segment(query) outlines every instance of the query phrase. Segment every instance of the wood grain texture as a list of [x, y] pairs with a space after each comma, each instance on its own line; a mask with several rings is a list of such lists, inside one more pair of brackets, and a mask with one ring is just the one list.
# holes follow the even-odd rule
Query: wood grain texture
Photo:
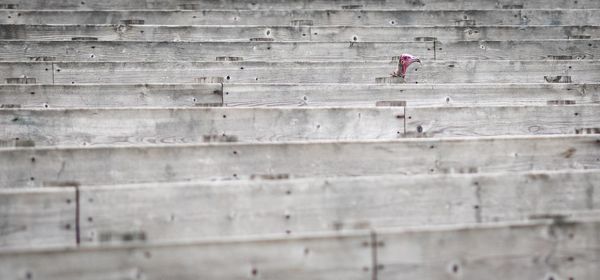
[[139, 62], [162, 61], [216, 61], [216, 57], [227, 56], [241, 57], [245, 60], [284, 61], [315, 60], [339, 60], [343, 61], [354, 60], [389, 60], [401, 50], [428, 59], [434, 59], [433, 42], [313, 42], [181, 42], [165, 41], [161, 42], [109, 41], [4, 41], [0, 46], [0, 61], [32, 61], [31, 57], [45, 56], [52, 57], [57, 61], [77, 61], [81, 62], [108, 61], [135, 61]]
[[22, 63], [2, 62], [0, 65], [0, 84], [6, 84], [8, 83], [7, 79], [20, 78], [35, 78], [37, 84], [52, 84], [54, 81], [53, 64], [48, 62], [28, 63]]
[[578, 35], [586, 35], [596, 38], [600, 38], [600, 26], [551, 26], [545, 25], [539, 26], [527, 25], [503, 26], [489, 25], [467, 26], [379, 26], [375, 27], [359, 26], [292, 26], [288, 23], [284, 25], [264, 26], [264, 24], [251, 26], [221, 25], [202, 26], [182, 25], [127, 25], [123, 24], [101, 25], [66, 25], [62, 24], [50, 25], [0, 24], [0, 39], [9, 40], [71, 41], [73, 37], [94, 37], [101, 41], [232, 41], [248, 42], [252, 38], [270, 38], [276, 41], [345, 42], [378, 42], [413, 41], [420, 37], [433, 37], [442, 42], [493, 40], [502, 41], [507, 40], [568, 39]]
[[75, 190], [71, 188], [44, 188], [42, 189], [0, 189], [0, 251], [21, 248], [34, 248], [76, 246], [76, 203]]
[[[96, 63], [11, 63], [3, 62], [0, 66], [4, 71], [0, 72], [0, 78], [5, 80], [18, 77], [35, 77], [38, 83], [50, 84], [54, 80], [57, 84], [86, 83], [165, 83], [195, 83], [199, 77], [214, 76], [223, 77], [230, 76], [228, 82], [265, 83], [291, 83], [295, 82], [312, 83], [338, 82], [343, 83], [371, 83], [379, 77], [386, 77], [394, 67], [394, 63], [324, 63], [320, 64], [315, 62], [293, 63], [230, 62], [226, 63]], [[574, 83], [598, 82], [596, 61], [554, 61], [550, 62], [534, 61], [464, 61], [456, 62], [450, 61], [440, 62], [428, 62], [427, 72], [409, 74], [408, 83], [462, 83], [467, 82], [488, 83], [492, 82], [501, 83], [519, 82], [532, 83], [547, 82], [544, 77], [571, 76]], [[506, 72], [500, 77], [493, 75], [493, 68]], [[414, 72], [421, 70], [420, 66], [414, 66], [408, 70]], [[446, 72], [441, 76], [436, 72]], [[51, 73], [54, 66], [54, 75]]]
[[[593, 210], [600, 207], [600, 171], [561, 171], [560, 172], [508, 173], [489, 175], [394, 176], [283, 180], [233, 181], [213, 183], [174, 183], [89, 187], [81, 187], [82, 244], [93, 245], [123, 244], [145, 242], [160, 242], [201, 238], [281, 235], [300, 236], [307, 233], [413, 226], [479, 223], [527, 220], [530, 216], [542, 214]], [[145, 240], [124, 240], [118, 236], [133, 233], [144, 233]]]
[[444, 278], [479, 279], [495, 275], [514, 279], [518, 278], [529, 279], [593, 279], [599, 272], [597, 257], [600, 252], [599, 232], [600, 226], [597, 220], [586, 222], [567, 221], [542, 224], [525, 224], [509, 226], [472, 227], [461, 229], [434, 230], [428, 231], [378, 232], [377, 239], [381, 246], [377, 247], [377, 265], [380, 269], [377, 273], [377, 279], [440, 279]]
[[[387, 279], [414, 279], [405, 277], [445, 278], [457, 275], [467, 279], [478, 279], [489, 276], [490, 272], [503, 275], [554, 278], [576, 277], [580, 279], [591, 279], [598, 273], [596, 258], [600, 247], [597, 236], [600, 232], [600, 224], [597, 219], [572, 219], [562, 222], [542, 221], [476, 226], [433, 227], [408, 230], [377, 230], [374, 236], [367, 232], [358, 232], [290, 238], [253, 239], [222, 241], [201, 241], [173, 244], [126, 246], [103, 248], [89, 248], [74, 250], [47, 250], [0, 253], [0, 275], [4, 279], [36, 278], [51, 279], [127, 279], [131, 278], [162, 279], [173, 277], [180, 279], [196, 279], [200, 276], [204, 279], [253, 279], [257, 277], [265, 279]], [[216, 267], [221, 269], [206, 269]]]
[[56, 146], [124, 145], [147, 144], [200, 143], [205, 142], [207, 137], [224, 135], [231, 136], [242, 142], [258, 142], [316, 140], [341, 140], [396, 139], [404, 135], [404, 107], [389, 107], [385, 108], [298, 108], [176, 108], [130, 109], [126, 108], [112, 109], [28, 109], [10, 109], [0, 110], [0, 139], [18, 139], [32, 141], [35, 146]]
[[22, 108], [55, 108], [84, 107], [157, 107], [161, 106], [168, 107], [189, 107], [202, 106], [202, 104], [222, 104], [222, 86], [218, 84], [158, 84], [150, 85], [146, 84], [120, 85], [102, 84], [104, 85], [0, 85], [0, 104], [17, 104]]
[[553, 60], [557, 57], [569, 60], [592, 59], [598, 59], [600, 54], [598, 48], [600, 45], [600, 41], [596, 40], [541, 40], [521, 41], [509, 39], [510, 40], [483, 41], [436, 42], [436, 59], [441, 60], [468, 59], [495, 59], [499, 60], [506, 59]]
[[225, 106], [231, 107], [266, 106], [351, 106], [372, 107], [379, 101], [390, 101], [397, 100], [406, 101], [408, 107], [421, 106], [445, 106], [530, 105], [546, 105], [548, 100], [572, 100], [579, 104], [600, 104], [600, 84], [440, 84], [426, 85], [404, 84], [225, 84], [223, 94]]
[[268, 239], [248, 241], [224, 241], [185, 243], [174, 245], [163, 245], [116, 248], [42, 251], [37, 253], [22, 253], [0, 254], [0, 279], [16, 279], [25, 278], [29, 275], [35, 278], [52, 280], [83, 279], [206, 279], [305, 279], [372, 279], [370, 237], [368, 231], [333, 237], [329, 236], [308, 238], [286, 239]]
[[[175, 63], [139, 62], [54, 63], [54, 82], [58, 84], [87, 83], [196, 83], [200, 77], [222, 77], [225, 83], [341, 83], [373, 84], [378, 77], [390, 77], [390, 73], [395, 69], [397, 63], [390, 61], [368, 62], [245, 62], [179, 62]], [[600, 62], [596, 60], [525, 61], [505, 60], [460, 60], [456, 61], [426, 61], [422, 66], [412, 64], [406, 77], [408, 83], [547, 83], [545, 77], [570, 76], [572, 83], [596, 83], [600, 81]], [[0, 63], [0, 67], [12, 72], [28, 74], [31, 69], [44, 69], [42, 65], [37, 63]], [[0, 78], [6, 74], [0, 71]]]
[[595, 127], [600, 125], [600, 106], [596, 105], [586, 106], [574, 106], [533, 106], [501, 107], [497, 106], [485, 107], [472, 107], [406, 108], [406, 137], [436, 137], [510, 135], [545, 134], [574, 134], [576, 129], [581, 128]]
[[177, 9], [188, 10], [211, 9], [241, 9], [245, 10], [268, 9], [338, 9], [346, 7], [356, 7], [357, 9], [386, 8], [419, 9], [515, 9], [555, 8], [559, 7], [566, 9], [600, 8], [600, 4], [594, 0], [580, 0], [576, 2], [565, 0], [554, 0], [550, 1], [544, 0], [515, 1], [503, 0], [499, 1], [495, 0], [423, 0], [419, 1], [405, 0], [394, 0], [390, 1], [378, 0], [365, 1], [361, 0], [307, 0], [291, 2], [282, 0], [274, 0], [251, 2], [240, 0], [222, 0], [206, 2], [197, 0], [175, 1], [146, 0], [120, 1], [84, 2], [77, 0], [33, 0], [24, 2], [19, 2], [18, 9], [57, 10], [63, 9], [74, 10], [116, 10], [121, 9], [125, 10], [136, 9]]
[[495, 172], [511, 172], [536, 170], [587, 169], [600, 167], [600, 156], [598, 151], [600, 136], [594, 135], [567, 136], [505, 137], [483, 138], [419, 139], [407, 139], [391, 141], [331, 142], [303, 142], [268, 144], [234, 144], [168, 145], [152, 146], [76, 148], [30, 148], [0, 149], [0, 187], [41, 187], [46, 182], [78, 182], [82, 185], [96, 185], [199, 180], [246, 179], [256, 174], [272, 175], [277, 174], [288, 174], [295, 177], [376, 175], [387, 174], [417, 174]]
[[417, 11], [400, 9], [396, 10], [385, 9], [379, 10], [288, 10], [216, 10], [170, 10], [166, 11], [154, 10], [123, 10], [101, 11], [67, 10], [0, 10], [0, 24], [121, 24], [121, 20], [132, 19], [143, 19], [145, 24], [190, 25], [289, 25], [293, 19], [312, 20], [314, 26], [337, 25], [360, 26], [400, 26], [423, 25], [459, 25], [468, 20], [475, 21], [476, 25], [592, 25], [600, 21], [600, 9], [556, 9], [552, 7], [548, 9], [517, 10], [507, 9], [483, 10], [472, 9], [455, 11], [454, 7], [450, 10], [423, 10]]

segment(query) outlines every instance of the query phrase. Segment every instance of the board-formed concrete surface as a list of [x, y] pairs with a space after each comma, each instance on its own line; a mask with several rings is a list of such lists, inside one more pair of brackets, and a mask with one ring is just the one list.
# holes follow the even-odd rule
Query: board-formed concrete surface
[[[0, 3], [0, 279], [352, 279], [594, 279], [600, 272], [598, 239], [600, 155], [600, 2], [593, 0], [261, 0], [133, 0], [129, 1], [9, 0]], [[391, 77], [402, 53], [417, 55], [421, 61], [410, 66], [405, 77]]]
[[549, 26], [568, 25], [593, 25], [600, 21], [600, 9], [510, 9], [478, 10], [478, 8], [462, 10], [453, 7], [449, 10], [421, 10], [417, 11], [404, 9], [351, 9], [317, 10], [304, 9], [294, 10], [222, 10], [121, 10], [99, 11], [71, 10], [0, 10], [0, 24], [128, 24], [130, 20], [136, 20], [136, 24], [167, 25], [304, 25], [325, 26], [329, 25], [366, 26], [408, 26], [421, 25], [452, 26], [503, 25], [545, 25]]

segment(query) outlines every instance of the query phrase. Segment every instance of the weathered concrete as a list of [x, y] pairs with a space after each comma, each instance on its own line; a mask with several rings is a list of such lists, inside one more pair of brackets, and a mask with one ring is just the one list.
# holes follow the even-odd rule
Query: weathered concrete
[[534, 215], [592, 210], [600, 208], [600, 171], [565, 171], [555, 172], [507, 173], [489, 175], [397, 176], [309, 179], [281, 179], [269, 180], [156, 184], [80, 187], [81, 241], [82, 245], [100, 245], [136, 243], [141, 240], [123, 240], [118, 237], [130, 233], [144, 234], [147, 242], [160, 242], [192, 239], [283, 234], [300, 235], [312, 232], [343, 231], [349, 230], [431, 225], [481, 223], [525, 220]]
[[54, 108], [77, 107], [185, 107], [210, 106], [221, 106], [223, 101], [221, 84], [137, 84], [125, 85], [103, 84], [101, 85], [0, 85], [0, 106], [18, 108]]
[[546, 105], [550, 102], [561, 100], [579, 105], [600, 104], [600, 84], [545, 84], [440, 84], [426, 85], [402, 84], [225, 84], [223, 98], [221, 94], [221, 84], [136, 84], [127, 85], [105, 84], [67, 85], [0, 85], [0, 108], [84, 108], [107, 107], [184, 107], [217, 106], [224, 101], [223, 106], [234, 107], [274, 106], [349, 107], [374, 107], [378, 101], [405, 101], [409, 107], [420, 106], [435, 106]]
[[143, 20], [145, 24], [188, 25], [291, 25], [292, 21], [305, 20], [304, 24], [311, 23], [316, 26], [331, 25], [366, 26], [403, 26], [426, 25], [449, 25], [464, 26], [473, 24], [478, 25], [592, 25], [600, 22], [600, 9], [556, 9], [552, 7], [546, 10], [538, 9], [515, 10], [511, 9], [481, 10], [452, 10], [357, 10], [287, 10], [210, 10], [199, 10], [195, 11], [177, 10], [160, 11], [156, 10], [87, 11], [63, 10], [0, 10], [0, 24], [121, 24], [123, 20], [134, 19]]
[[435, 40], [446, 42], [465, 40], [519, 40], [552, 39], [589, 38], [593, 39], [600, 38], [600, 26], [524, 26], [520, 25], [510, 26], [396, 26], [391, 27], [339, 26], [267, 26], [263, 25], [247, 26], [224, 25], [202, 26], [143, 25], [20, 25], [0, 25], [0, 39], [7, 40], [43, 40], [52, 41], [63, 40], [70, 41], [75, 37], [93, 37], [100, 41], [238, 41], [247, 42], [253, 38], [267, 38], [277, 41], [349, 42], [367, 42], [371, 41], [384, 42]]
[[229, 137], [229, 141], [252, 142], [266, 142], [308, 140], [349, 140], [394, 139], [405, 137], [446, 137], [469, 136], [575, 134], [580, 129], [600, 129], [600, 105], [480, 107], [448, 107], [420, 108], [388, 107], [366, 108], [225, 108], [165, 109], [41, 109], [0, 109], [0, 142], [4, 142], [5, 146], [18, 145], [24, 141], [35, 147], [46, 146], [133, 145], [146, 144], [211, 142], [223, 136]]
[[600, 105], [584, 106], [535, 106], [513, 107], [458, 107], [406, 108], [405, 127], [405, 137], [437, 137], [515, 135], [542, 134], [573, 134], [582, 129], [597, 129], [600, 135]]
[[426, 85], [404, 84], [224, 84], [224, 105], [230, 107], [245, 106], [350, 106], [373, 107], [379, 101], [405, 101], [408, 107], [419, 106], [478, 106], [501, 105], [507, 106], [516, 105], [546, 105], [549, 101], [570, 100], [577, 104], [600, 104], [600, 84], [551, 84], [440, 84]]
[[[389, 82], [394, 82], [390, 75], [397, 65], [396, 61], [362, 62], [315, 62], [311, 61], [297, 62], [180, 62], [174, 63], [154, 62], [108, 62], [92, 63], [88, 62], [54, 63], [0, 63], [0, 81], [10, 78], [24, 76], [37, 78], [37, 83], [54, 83], [61, 84], [84, 83], [197, 83], [202, 77], [219, 77], [224, 83], [339, 83], [372, 84], [383, 78]], [[600, 83], [600, 60], [590, 60], [531, 61], [527, 60], [474, 60], [440, 61], [424, 60], [422, 65], [414, 64], [409, 68], [406, 83], [553, 83], [557, 82], [582, 83]], [[55, 69], [53, 73], [44, 69]]]
[[[597, 219], [566, 219], [566, 220], [511, 223], [477, 226], [432, 227], [408, 230], [404, 229], [391, 230], [357, 231], [341, 234], [324, 234], [290, 238], [219, 240], [211, 240], [154, 245], [136, 245], [102, 248], [84, 248], [77, 250], [46, 250], [0, 253], [0, 276], [5, 279], [36, 278], [65, 280], [70, 279], [118, 279], [138, 277], [153, 279], [164, 279], [172, 277], [179, 279], [245, 279], [259, 277], [271, 279], [373, 279], [373, 275], [380, 279], [446, 278], [454, 273], [469, 279], [479, 279], [495, 275], [504, 275], [514, 278], [525, 276], [529, 279], [541, 275], [559, 279], [573, 276], [577, 279], [593, 279], [599, 269], [593, 260], [600, 250], [599, 240], [600, 224]], [[206, 267], [217, 267], [220, 269], [206, 269]]]
[[580, 169], [600, 168], [600, 135], [580, 135], [576, 136], [556, 136], [430, 139], [406, 139], [393, 141], [284, 143], [258, 144], [234, 144], [168, 145], [124, 147], [64, 148], [34, 148], [0, 149], [0, 187], [29, 187], [50, 186], [67, 182], [76, 182], [82, 185], [97, 185], [218, 179], [245, 179], [255, 175], [267, 175], [286, 174], [297, 177], [377, 175], [384, 174], [463, 173], [488, 172], [510, 172], [535, 170]]
[[425, 10], [432, 9], [516, 9], [556, 8], [575, 9], [600, 8], [600, 3], [594, 0], [580, 0], [576, 2], [568, 0], [499, 0], [422, 0], [418, 1], [410, 0], [330, 0], [306, 0], [290, 2], [285, 0], [267, 0], [252, 2], [241, 0], [222, 0], [210, 1], [192, 0], [180, 1], [144, 0], [88, 2], [77, 0], [31, 0], [29, 1], [13, 1], [6, 6], [10, 8], [48, 10], [68, 9], [79, 10], [104, 10], [127, 9], [172, 9], [191, 10], [214, 9], [330, 9], [361, 9], [384, 8], [421, 9]]
[[136, 61], [140, 62], [157, 61], [216, 61], [218, 57], [241, 57], [241, 60], [286, 61], [313, 60], [329, 61], [336, 60], [391, 60], [392, 56], [400, 55], [401, 51], [408, 52], [426, 59], [434, 59], [433, 42], [336, 42], [214, 42], [149, 42], [121, 41], [117, 42], [101, 41], [7, 41], [0, 43], [0, 61], [91, 61]]
[[[396, 139], [404, 135], [404, 107], [389, 107], [385, 108], [258, 108], [213, 108], [129, 109], [125, 108], [113, 109], [35, 109], [31, 110], [19, 109], [8, 109], [0, 110], [0, 141], [10, 142], [14, 139], [29, 141], [35, 146], [62, 145], [83, 146], [109, 144], [120, 145], [211, 142], [222, 136], [230, 137], [229, 141], [258, 142], [313, 140], [341, 140]], [[587, 110], [582, 109], [582, 119], [588, 119]]]
[[[5, 41], [0, 47], [0, 61], [76, 61], [80, 62], [117, 61], [145, 62], [198, 61], [215, 61], [221, 58], [227, 58], [234, 61], [250, 61], [254, 60], [271, 61], [306, 61], [390, 60], [404, 51], [425, 59], [497, 59], [501, 60], [516, 59], [556, 60], [561, 59], [592, 59], [600, 57], [600, 40], [533, 40], [531, 41], [463, 41], [447, 43], [433, 42], [178, 42], [102, 41]], [[565, 49], [570, 51], [565, 54]]]
[[77, 234], [76, 229], [76, 201], [75, 188], [44, 188], [42, 189], [0, 189], [0, 251], [16, 248], [74, 247], [76, 243]]

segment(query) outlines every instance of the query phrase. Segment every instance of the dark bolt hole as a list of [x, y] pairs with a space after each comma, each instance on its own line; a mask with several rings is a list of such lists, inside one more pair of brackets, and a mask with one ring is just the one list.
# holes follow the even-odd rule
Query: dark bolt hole
[[45, 67], [45, 71], [48, 71], [50, 69], [46, 68]]
[[95, 46], [91, 46], [92, 49], [95, 49]]
[[272, 47], [267, 47], [267, 50], [270, 50], [271, 48]]
[[65, 227], [65, 229], [70, 229], [71, 227], [71, 225], [70, 224], [66, 224]]
[[458, 265], [453, 265], [452, 270], [454, 273], [457, 273], [459, 269]]
[[576, 116], [580, 115], [576, 112], [576, 113], [573, 114]]
[[285, 215], [286, 220], [287, 219], [290, 219], [292, 217], [289, 215]]
[[240, 67], [241, 70], [245, 69], [243, 68], [245, 67]]
[[233, 151], [233, 154], [236, 155], [239, 153], [237, 151]]
[[31, 95], [34, 95], [36, 93], [34, 92], [30, 92]]
[[287, 193], [285, 194], [290, 195], [291, 193], [291, 191], [289, 190], [285, 192]]
[[423, 128], [420, 124], [418, 127], [417, 125], [417, 131], [418, 133], [422, 133], [423, 132]]
[[224, 115], [221, 117], [225, 118], [228, 116]]
[[476, 205], [475, 204], [474, 209], [478, 209], [481, 207], [478, 205]]
[[31, 160], [31, 162], [35, 162], [36, 161], [35, 157], [32, 157]]
[[68, 198], [66, 201], [67, 204], [70, 204], [71, 202], [70, 198], [69, 200]]
[[57, 72], [60, 72], [61, 70], [62, 69], [57, 69]]
[[82, 0], [81, 5], [85, 5], [85, 1], [84, 3]]
[[270, 35], [271, 31], [270, 33], [270, 30], [267, 30], [266, 34], [269, 35]]
[[30, 180], [33, 181], [36, 179], [34, 177], [30, 177]]
[[93, 217], [88, 217], [88, 221], [91, 222], [93, 222]]
[[253, 268], [251, 272], [253, 276], [256, 276], [258, 274], [258, 270], [255, 268]]
[[286, 230], [286, 234], [291, 234], [291, 230]]
[[357, 37], [355, 35], [353, 38], [354, 41], [357, 41]]
[[226, 79], [229, 80], [230, 80], [230, 76], [227, 76]]
[[28, 279], [32, 279], [32, 273], [30, 272], [26, 272], [26, 278]]

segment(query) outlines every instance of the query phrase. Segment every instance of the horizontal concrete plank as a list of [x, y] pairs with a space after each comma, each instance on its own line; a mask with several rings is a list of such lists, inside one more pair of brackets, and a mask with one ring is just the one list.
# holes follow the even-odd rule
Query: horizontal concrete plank
[[219, 179], [245, 179], [255, 175], [267, 175], [288, 174], [295, 177], [374, 175], [387, 174], [510, 172], [536, 170], [579, 169], [600, 168], [600, 135], [579, 135], [575, 136], [548, 136], [428, 139], [407, 139], [391, 141], [341, 142], [305, 142], [258, 144], [234, 144], [169, 145], [147, 146], [76, 148], [30, 148], [0, 149], [0, 187], [7, 188], [50, 186], [67, 182], [77, 182], [81, 185], [97, 185]]
[[563, 134], [586, 133], [587, 129], [592, 133], [600, 134], [600, 105], [582, 106], [572, 106], [536, 106], [502, 107], [498, 106], [490, 107], [470, 107], [406, 108], [405, 126], [406, 132], [404, 137], [437, 137], [515, 135], [542, 134]]
[[440, 84], [426, 85], [404, 84], [225, 84], [223, 94], [225, 106], [233, 107], [240, 106], [246, 107], [252, 106], [352, 106], [371, 107], [382, 101], [404, 101], [408, 107], [421, 106], [455, 106], [518, 105], [546, 105], [550, 101], [570, 100], [578, 104], [600, 104], [600, 84], [545, 84]]
[[[488, 277], [490, 273], [517, 277], [525, 275], [531, 278], [541, 276], [560, 279], [572, 276], [582, 279], [593, 278], [597, 272], [597, 264], [593, 261], [600, 248], [597, 236], [600, 232], [600, 223], [595, 219], [573, 219], [558, 222], [544, 221], [512, 223], [478, 226], [433, 227], [409, 230], [379, 230], [371, 233], [362, 231], [340, 234], [328, 234], [312, 235], [299, 238], [273, 238], [184, 242], [164, 244], [93, 248], [19, 251], [0, 254], [0, 277], [8, 279], [39, 277], [45, 279], [111, 279], [136, 278], [162, 279], [175, 276], [179, 279], [220, 279], [224, 278], [247, 279], [258, 277], [269, 279], [373, 279], [374, 275], [379, 279], [409, 279], [405, 275], [427, 278], [442, 278], [457, 274], [470, 278]], [[205, 269], [209, 266], [221, 269]], [[546, 262], [538, 261], [542, 257]]]
[[[77, 146], [100, 145], [121, 145], [183, 143], [197, 143], [217, 141], [236, 142], [261, 142], [307, 140], [325, 140], [396, 139], [404, 135], [404, 107], [389, 107], [385, 108], [290, 108], [283, 109], [271, 108], [226, 108], [118, 109], [54, 109], [8, 109], [0, 110], [0, 139], [8, 143], [17, 138], [16, 144], [26, 140], [32, 146], [72, 145]], [[588, 118], [582, 110], [582, 118]]]
[[373, 41], [380, 42], [436, 40], [446, 42], [467, 40], [471, 41], [486, 40], [524, 40], [545, 39], [600, 38], [600, 26], [534, 26], [530, 25], [498, 26], [494, 25], [486, 26], [398, 26], [391, 27], [385, 26], [368, 27], [342, 26], [270, 26], [261, 25], [251, 26], [220, 25], [206, 26], [141, 25], [21, 25], [4, 24], [0, 26], [0, 40], [42, 40], [52, 41], [63, 40], [70, 41], [74, 38], [81, 37], [92, 37], [102, 41], [234, 41], [247, 42], [254, 38], [266, 38], [277, 41], [349, 42], [366, 42]]
[[567, 134], [600, 133], [600, 105], [549, 106], [442, 107], [433, 108], [391, 107], [363, 108], [257, 108], [131, 109], [126, 108], [112, 109], [0, 109], [0, 141], [6, 146], [65, 146], [126, 145], [219, 142], [266, 142], [312, 140], [350, 140], [395, 139], [403, 137], [436, 137]]
[[45, 188], [41, 189], [0, 189], [0, 251], [18, 248], [71, 247], [76, 246], [77, 233], [76, 228], [76, 197], [74, 188]]
[[446, 43], [442, 42], [436, 42], [435, 47], [435, 51], [436, 59], [441, 60], [470, 59], [494, 59], [498, 60], [509, 59], [555, 60], [594, 59], [600, 58], [600, 40], [581, 40], [549, 40], [515, 41], [468, 41], [450, 42]]
[[77, 107], [174, 107], [218, 106], [222, 105], [222, 84], [165, 84], [111, 85], [33, 85], [0, 85], [0, 106], [18, 108], [54, 108]]
[[316, 26], [333, 25], [364, 26], [399, 26], [422, 25], [455, 25], [459, 26], [474, 25], [592, 25], [600, 22], [600, 10], [596, 9], [549, 9], [530, 9], [522, 10], [506, 9], [484, 10], [456, 10], [453, 6], [450, 10], [362, 10], [345, 9], [341, 10], [201, 10], [194, 11], [184, 10], [171, 10], [167, 11], [153, 10], [90, 11], [76, 10], [0, 10], [0, 24], [122, 24], [124, 20], [143, 20], [144, 24], [167, 25], [283, 25], [300, 24], [302, 19], [307, 21], [302, 24], [311, 24]]
[[277, 106], [346, 107], [374, 107], [377, 102], [392, 101], [405, 101], [408, 106], [437, 106], [546, 105], [555, 101], [581, 105], [596, 104], [600, 103], [600, 86], [596, 84], [452, 84], [434, 85], [396, 84], [225, 84], [225, 91], [221, 97], [221, 84], [143, 84], [121, 85], [115, 84], [51, 85], [0, 85], [0, 106], [7, 108], [81, 108], [110, 107], [183, 107], [216, 106], [224, 100], [224, 106], [233, 107]]
[[418, 1], [408, 0], [366, 0], [305, 0], [292, 2], [281, 0], [271, 0], [252, 2], [241, 0], [225, 0], [211, 1], [191, 0], [181, 1], [147, 0], [88, 2], [76, 0], [31, 0], [29, 1], [15, 1], [6, 4], [6, 8], [13, 9], [17, 8], [21, 9], [54, 10], [66, 9], [81, 10], [104, 10], [127, 9], [175, 9], [190, 10], [213, 9], [245, 9], [249, 10], [262, 9], [356, 9], [387, 8], [418, 9], [523, 9], [550, 8], [554, 9], [558, 7], [566, 9], [600, 8], [600, 3], [594, 0], [580, 0], [576, 2], [567, 0], [530, 0], [526, 1], [502, 0], [422, 0]]
[[[219, 62], [137, 63], [124, 62], [120, 63], [54, 63], [54, 82], [60, 84], [83, 83], [195, 83], [204, 77], [218, 77], [225, 83], [366, 83], [395, 83], [399, 82], [414, 83], [553, 83], [594, 83], [600, 81], [600, 60], [536, 61], [492, 60], [470, 60], [442, 61], [424, 60], [422, 65], [414, 64], [408, 69], [406, 80], [389, 78], [397, 66], [397, 62], [391, 61], [369, 62]], [[43, 70], [43, 66], [34, 67], [33, 64], [23, 64], [9, 63], [4, 66], [24, 69], [11, 69], [12, 72], [24, 72], [30, 69]]]
[[257, 277], [268, 279], [371, 279], [372, 250], [370, 245], [371, 235], [367, 232], [360, 232], [332, 238], [331, 236], [297, 239], [265, 239], [252, 242], [234, 241], [226, 242], [222, 241], [198, 243], [181, 243], [177, 245], [142, 246], [137, 248], [123, 248], [51, 250], [0, 254], [0, 279], [15, 279], [32, 277], [44, 279], [115, 279], [143, 278], [154, 279], [249, 279]]
[[386, 60], [405, 52], [428, 59], [434, 59], [433, 42], [294, 42], [170, 42], [94, 41], [7, 41], [0, 44], [0, 61], [43, 61], [47, 60], [58, 61], [136, 61], [140, 62], [159, 61], [216, 61], [220, 58], [238, 60], [292, 61], [305, 60]]
[[[481, 60], [492, 59], [503, 60], [516, 59], [554, 60], [583, 59], [592, 59], [600, 57], [600, 40], [533, 40], [529, 41], [464, 41], [444, 43], [435, 42], [153, 42], [131, 41], [7, 41], [0, 45], [0, 61], [20, 61], [24, 62], [39, 61], [52, 61], [105, 62], [116, 61], [147, 62], [204, 61], [292, 61], [309, 60], [314, 61], [389, 60], [403, 53], [409, 53], [424, 59], [477, 59]], [[569, 50], [566, 54], [565, 49]]]
[[594, 261], [600, 250], [599, 238], [600, 224], [596, 221], [579, 222], [559, 219], [553, 223], [544, 225], [516, 225], [503, 227], [495, 226], [484, 228], [473, 227], [456, 230], [451, 229], [435, 231], [379, 231], [376, 238], [378, 243], [377, 254], [377, 279], [443, 279], [457, 277], [465, 279], [478, 279], [482, 278], [499, 279], [503, 278], [544, 279], [593, 279], [599, 270], [598, 264]]
[[[308, 233], [413, 226], [479, 223], [525, 220], [533, 216], [542, 214], [593, 210], [600, 206], [600, 175], [599, 171], [558, 171], [560, 172], [508, 173], [488, 175], [396, 176], [308, 179], [239, 181], [195, 183], [175, 183], [86, 187], [80, 187], [81, 241], [84, 245], [108, 245], [147, 242], [162, 242], [203, 238], [282, 235], [297, 236]], [[124, 240], [120, 237], [127, 234], [144, 234], [146, 240]]]

